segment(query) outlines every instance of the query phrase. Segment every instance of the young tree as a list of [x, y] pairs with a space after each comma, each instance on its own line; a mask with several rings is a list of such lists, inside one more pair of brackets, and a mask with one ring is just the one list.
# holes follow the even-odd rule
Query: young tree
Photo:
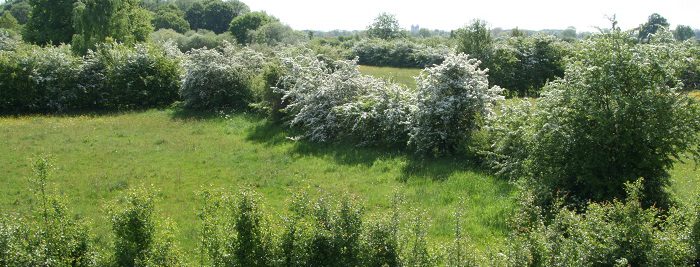
[[367, 33], [369, 37], [384, 39], [393, 39], [403, 37], [405, 36], [405, 32], [401, 29], [398, 21], [394, 15], [386, 13], [381, 13], [367, 29]]
[[0, 28], [3, 29], [11, 30], [15, 31], [19, 29], [20, 25], [17, 20], [13, 17], [11, 13], [7, 12], [4, 12], [0, 17]]
[[655, 14], [650, 15], [647, 22], [641, 25], [640, 24], [638, 38], [639, 42], [644, 43], [648, 43], [650, 34], [654, 34], [662, 27], [667, 29], [670, 25], [666, 19], [657, 13], [653, 13]]
[[682, 25], [677, 25], [677, 26], [674, 32], [674, 37], [677, 39], [675, 40], [684, 41], [695, 37], [695, 33], [691, 27], [690, 26]]
[[470, 55], [473, 58], [486, 62], [489, 60], [489, 55], [493, 47], [493, 39], [485, 21], [479, 20], [474, 20], [471, 24], [454, 32], [454, 37], [457, 41], [457, 51], [463, 53]]
[[76, 4], [75, 13], [75, 26], [76, 33], [73, 38], [73, 48], [76, 52], [85, 53], [90, 49], [94, 49], [97, 44], [111, 40], [129, 44], [145, 41], [153, 30], [151, 23], [151, 16], [150, 12], [140, 7], [139, 0], [116, 0], [112, 1], [90, 0], [81, 0]]
[[73, 24], [72, 20], [73, 16], [73, 10], [76, 0], [29, 0], [32, 7], [31, 15], [25, 28], [23, 37], [26, 41], [39, 44], [50, 44], [57, 45], [63, 43], [70, 43], [74, 32]]

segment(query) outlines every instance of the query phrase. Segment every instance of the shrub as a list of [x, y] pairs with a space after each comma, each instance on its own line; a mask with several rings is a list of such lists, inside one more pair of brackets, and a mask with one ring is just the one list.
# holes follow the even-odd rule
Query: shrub
[[171, 225], [159, 221], [155, 218], [154, 195], [141, 188], [131, 191], [122, 199], [110, 208], [110, 215], [114, 236], [115, 234], [113, 261], [117, 266], [182, 266], [181, 256], [174, 242]]
[[664, 208], [668, 205], [664, 188], [669, 182], [667, 172], [677, 158], [687, 151], [697, 154], [699, 149], [695, 144], [699, 143], [700, 123], [697, 119], [700, 109], [693, 100], [677, 92], [680, 88], [670, 65], [674, 61], [664, 51], [668, 46], [632, 44], [625, 34], [618, 30], [586, 42], [577, 55], [577, 60], [568, 66], [565, 79], [549, 84], [546, 95], [538, 104], [539, 109], [532, 123], [537, 131], [534, 135], [527, 166], [534, 177], [550, 187], [553, 191], [562, 190], [570, 193], [573, 199], [609, 200], [624, 195], [624, 183], [644, 176], [646, 180], [644, 192], [646, 205], [656, 204]]
[[382, 66], [422, 68], [442, 63], [445, 57], [450, 53], [450, 49], [443, 45], [430, 46], [418, 43], [405, 39], [400, 39], [388, 41], [379, 39], [366, 39], [355, 44], [352, 48], [352, 56], [359, 58], [358, 63], [363, 65]]
[[638, 182], [626, 184], [627, 198], [624, 202], [616, 200], [609, 203], [589, 203], [584, 214], [580, 214], [571, 209], [561, 208], [556, 211], [551, 223], [546, 223], [540, 209], [534, 206], [531, 198], [523, 203], [521, 214], [515, 217], [516, 226], [509, 252], [511, 263], [516, 265], [541, 266], [561, 265], [566, 266], [616, 265], [623, 262], [631, 266], [686, 266], [692, 262], [692, 244], [686, 237], [690, 231], [682, 209], [672, 209], [664, 221], [659, 220], [659, 211], [655, 208], [643, 209], [641, 202], [643, 186], [641, 178]]
[[199, 49], [191, 51], [188, 55], [185, 66], [186, 72], [180, 92], [181, 97], [187, 108], [202, 110], [233, 109], [246, 109], [253, 101], [252, 80], [254, 73], [262, 70], [264, 59], [262, 55], [246, 48], [240, 50], [229, 44], [225, 46], [221, 52], [213, 49]]
[[413, 116], [413, 120], [409, 143], [420, 153], [437, 155], [453, 153], [461, 149], [460, 145], [465, 145], [471, 132], [477, 128], [477, 123], [481, 117], [490, 113], [492, 104], [499, 99], [500, 88], [496, 87], [489, 88], [486, 71], [478, 69], [479, 62], [463, 54], [448, 56], [443, 64], [427, 69], [417, 78], [418, 90], [418, 96], [416, 112]]
[[187, 52], [194, 49], [209, 48], [221, 48], [226, 42], [235, 43], [235, 38], [229, 33], [218, 34], [218, 35], [211, 31], [201, 29], [196, 31], [188, 31], [183, 34], [181, 34], [170, 29], [161, 29], [151, 34], [151, 39], [157, 43], [164, 43], [170, 40], [176, 43], [178, 48], [183, 52]]
[[93, 247], [86, 223], [80, 219], [74, 219], [60, 199], [49, 191], [48, 186], [52, 166], [46, 156], [38, 157], [33, 163], [34, 175], [30, 180], [33, 190], [33, 200], [37, 205], [35, 212], [26, 218], [4, 213], [0, 222], [0, 265], [5, 266], [97, 266], [97, 254]]
[[309, 55], [307, 50], [301, 53], [291, 52], [290, 55], [281, 55], [286, 74], [281, 80], [282, 90], [284, 95], [282, 99], [288, 103], [284, 111], [291, 116], [290, 125], [304, 129], [304, 137], [316, 142], [327, 142], [336, 140], [343, 129], [339, 123], [339, 119], [334, 111], [335, 107], [348, 103], [361, 94], [366, 86], [366, 82], [369, 78], [361, 75], [355, 62], [349, 61], [334, 61], [326, 63], [313, 56]]
[[205, 258], [210, 266], [271, 266], [276, 260], [277, 255], [274, 250], [274, 245], [269, 226], [259, 204], [259, 196], [252, 191], [244, 190], [235, 198], [227, 194], [217, 194], [210, 191], [203, 192], [204, 208], [199, 216], [203, 221], [202, 246], [205, 253]]
[[28, 45], [22, 45], [11, 51], [0, 51], [0, 86], [4, 88], [0, 93], [0, 110], [5, 113], [48, 112], [62, 112], [72, 108], [79, 92], [76, 91], [81, 63], [80, 59], [73, 56], [67, 46], [42, 48]]
[[120, 46], [108, 47], [111, 58], [108, 76], [109, 90], [111, 94], [110, 105], [121, 108], [137, 108], [160, 107], [172, 104], [178, 99], [178, 91], [180, 86], [182, 70], [179, 61], [168, 56], [164, 49], [150, 45], [138, 44], [133, 49]]
[[368, 79], [366, 82], [367, 88], [366, 92], [358, 96], [352, 101], [335, 108], [335, 112], [339, 118], [340, 123], [345, 130], [345, 134], [354, 138], [362, 145], [370, 144], [405, 145], [408, 140], [409, 132], [411, 128], [412, 115], [416, 108], [416, 92], [405, 87], [375, 79]]

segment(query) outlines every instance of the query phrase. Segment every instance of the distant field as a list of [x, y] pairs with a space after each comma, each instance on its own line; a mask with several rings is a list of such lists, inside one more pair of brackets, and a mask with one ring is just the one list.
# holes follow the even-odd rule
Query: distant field
[[307, 189], [311, 193], [325, 192], [335, 195], [347, 192], [361, 197], [370, 215], [383, 215], [388, 210], [391, 197], [395, 191], [405, 195], [407, 208], [423, 210], [432, 218], [429, 239], [435, 242], [451, 237], [453, 222], [452, 215], [462, 197], [465, 201], [465, 227], [471, 239], [479, 247], [497, 247], [505, 242], [507, 217], [513, 207], [514, 193], [510, 184], [471, 168], [465, 159], [450, 159], [421, 162], [401, 152], [376, 149], [365, 149], [342, 145], [324, 146], [292, 141], [285, 138], [290, 134], [277, 127], [268, 125], [266, 120], [244, 115], [235, 115], [230, 118], [200, 118], [181, 115], [171, 110], [153, 111], [97, 116], [54, 116], [0, 117], [0, 212], [26, 211], [31, 208], [27, 178], [32, 173], [29, 159], [41, 153], [50, 154], [56, 167], [50, 186], [63, 195], [78, 216], [89, 217], [101, 238], [97, 243], [106, 246], [109, 240], [109, 224], [104, 212], [104, 205], [128, 188], [141, 185], [151, 185], [160, 191], [159, 214], [173, 219], [179, 229], [178, 239], [187, 252], [195, 253], [198, 239], [196, 213], [200, 204], [195, 196], [196, 191], [209, 186], [236, 189], [240, 186], [249, 186], [263, 194], [268, 209], [283, 211], [292, 193]]
[[376, 77], [402, 84], [410, 88], [415, 88], [416, 86], [414, 77], [418, 76], [422, 69], [402, 68], [384, 67], [364, 66], [360, 66], [360, 71], [365, 74], [371, 75]]
[[700, 99], [700, 91], [693, 91], [688, 94], [690, 95], [699, 99]]

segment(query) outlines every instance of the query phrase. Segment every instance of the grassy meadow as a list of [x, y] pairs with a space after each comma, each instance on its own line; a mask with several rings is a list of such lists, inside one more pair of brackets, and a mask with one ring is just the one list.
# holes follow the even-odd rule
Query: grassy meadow
[[364, 203], [369, 216], [380, 216], [389, 210], [392, 197], [397, 192], [405, 197], [406, 216], [414, 216], [413, 211], [424, 212], [431, 218], [430, 238], [434, 243], [451, 236], [454, 210], [464, 203], [465, 214], [464, 225], [472, 240], [481, 247], [503, 244], [507, 231], [505, 223], [514, 201], [514, 189], [509, 183], [490, 176], [472, 167], [467, 159], [447, 159], [424, 162], [413, 158], [405, 152], [338, 145], [317, 145], [287, 139], [292, 134], [259, 118], [244, 114], [210, 117], [188, 116], [172, 110], [152, 110], [119, 114], [68, 116], [0, 117], [0, 167], [1, 171], [0, 208], [3, 212], [25, 212], [33, 207], [27, 178], [32, 174], [30, 159], [41, 154], [49, 155], [56, 167], [50, 180], [50, 188], [62, 196], [76, 214], [92, 221], [99, 237], [98, 244], [108, 246], [110, 229], [104, 206], [126, 189], [138, 186], [151, 186], [159, 191], [159, 214], [175, 222], [178, 229], [177, 237], [187, 253], [197, 250], [197, 209], [201, 206], [195, 193], [205, 188], [222, 188], [236, 190], [241, 187], [251, 187], [262, 194], [267, 208], [281, 215], [293, 193], [305, 190], [312, 194], [330, 194], [334, 196], [347, 193], [357, 196]]
[[385, 67], [365, 66], [360, 66], [359, 68], [362, 73], [385, 79], [386, 80], [402, 84], [410, 88], [416, 88], [415, 77], [419, 75], [422, 69], [404, 68]]
[[[388, 149], [355, 147], [351, 145], [321, 145], [288, 139], [295, 134], [254, 115], [246, 114], [203, 116], [168, 109], [135, 112], [88, 115], [0, 117], [0, 211], [5, 212], [26, 212], [34, 207], [28, 181], [32, 173], [30, 159], [42, 154], [49, 155], [56, 168], [48, 186], [63, 197], [77, 216], [88, 218], [97, 232], [98, 244], [108, 247], [111, 237], [105, 206], [129, 187], [149, 186], [159, 191], [158, 213], [174, 221], [177, 227], [177, 238], [185, 252], [196, 253], [198, 238], [197, 210], [201, 206], [196, 193], [205, 188], [222, 188], [234, 191], [242, 187], [252, 188], [264, 195], [266, 209], [274, 211], [278, 220], [283, 216], [292, 194], [303, 190], [312, 194], [355, 195], [363, 202], [369, 216], [383, 216], [390, 208], [391, 199], [396, 192], [404, 197], [404, 216], [410, 217], [423, 212], [430, 220], [429, 239], [433, 242], [444, 241], [452, 235], [454, 209], [464, 209], [463, 225], [472, 242], [479, 248], [497, 247], [506, 242], [507, 220], [516, 200], [514, 187], [506, 181], [489, 175], [465, 158], [450, 158], [424, 161], [405, 152]], [[690, 200], [700, 185], [700, 174], [692, 160], [677, 164], [672, 171], [673, 190], [682, 201]], [[421, 70], [361, 66], [361, 72], [415, 87], [414, 78]]]

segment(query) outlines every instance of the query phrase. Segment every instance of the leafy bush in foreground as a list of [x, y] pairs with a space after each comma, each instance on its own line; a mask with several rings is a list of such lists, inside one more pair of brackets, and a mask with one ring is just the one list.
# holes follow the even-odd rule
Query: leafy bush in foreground
[[0, 221], [0, 266], [96, 266], [98, 259], [96, 251], [92, 244], [87, 225], [83, 220], [73, 218], [68, 209], [58, 197], [50, 192], [47, 186], [50, 173], [53, 167], [45, 157], [40, 157], [33, 162], [34, 176], [30, 180], [33, 190], [33, 199], [37, 205], [30, 216], [24, 217], [8, 214], [2, 214]]
[[417, 78], [418, 90], [418, 95], [416, 111], [414, 115], [409, 144], [414, 146], [418, 152], [435, 155], [452, 153], [460, 150], [460, 146], [465, 145], [472, 131], [477, 128], [478, 120], [491, 112], [491, 107], [496, 100], [501, 99], [499, 94], [502, 90], [498, 87], [489, 87], [486, 71], [478, 68], [480, 62], [463, 54], [448, 56], [443, 64], [427, 69]]
[[614, 200], [608, 203], [589, 203], [584, 214], [579, 214], [574, 210], [563, 208], [554, 211], [554, 217], [551, 222], [547, 222], [541, 209], [533, 204], [535, 200], [532, 195], [525, 193], [520, 211], [514, 218], [515, 230], [509, 250], [509, 264], [519, 266], [617, 266], [621, 264], [625, 266], [692, 266], [695, 255], [693, 241], [689, 239], [691, 216], [681, 208], [670, 209], [663, 221], [657, 208], [644, 209], [641, 204], [643, 187], [641, 178], [638, 182], [626, 184], [627, 197], [625, 201]]
[[113, 232], [115, 236], [113, 262], [115, 266], [182, 266], [181, 256], [177, 248], [174, 244], [174, 238], [172, 232], [172, 227], [157, 220], [154, 214], [154, 197], [153, 193], [141, 189], [132, 190], [122, 199], [111, 207], [110, 214]]
[[[492, 140], [492, 163], [499, 172], [513, 172], [523, 174], [545, 187], [544, 191], [568, 194], [567, 200], [582, 205], [588, 200], [609, 200], [624, 196], [624, 183], [642, 177], [646, 179], [643, 204], [669, 207], [668, 198], [664, 189], [669, 182], [667, 171], [676, 159], [688, 152], [696, 156], [700, 155], [697, 145], [700, 141], [700, 108], [694, 100], [679, 92], [681, 88], [676, 79], [673, 47], [661, 44], [637, 45], [623, 32], [616, 30], [584, 42], [574, 61], [568, 67], [564, 78], [549, 84], [531, 116], [523, 113], [528, 110], [514, 110], [516, 114], [505, 114], [513, 119], [496, 119], [506, 123], [496, 127], [495, 137], [504, 137], [510, 140]], [[509, 131], [523, 133], [522, 137], [510, 136]]]

